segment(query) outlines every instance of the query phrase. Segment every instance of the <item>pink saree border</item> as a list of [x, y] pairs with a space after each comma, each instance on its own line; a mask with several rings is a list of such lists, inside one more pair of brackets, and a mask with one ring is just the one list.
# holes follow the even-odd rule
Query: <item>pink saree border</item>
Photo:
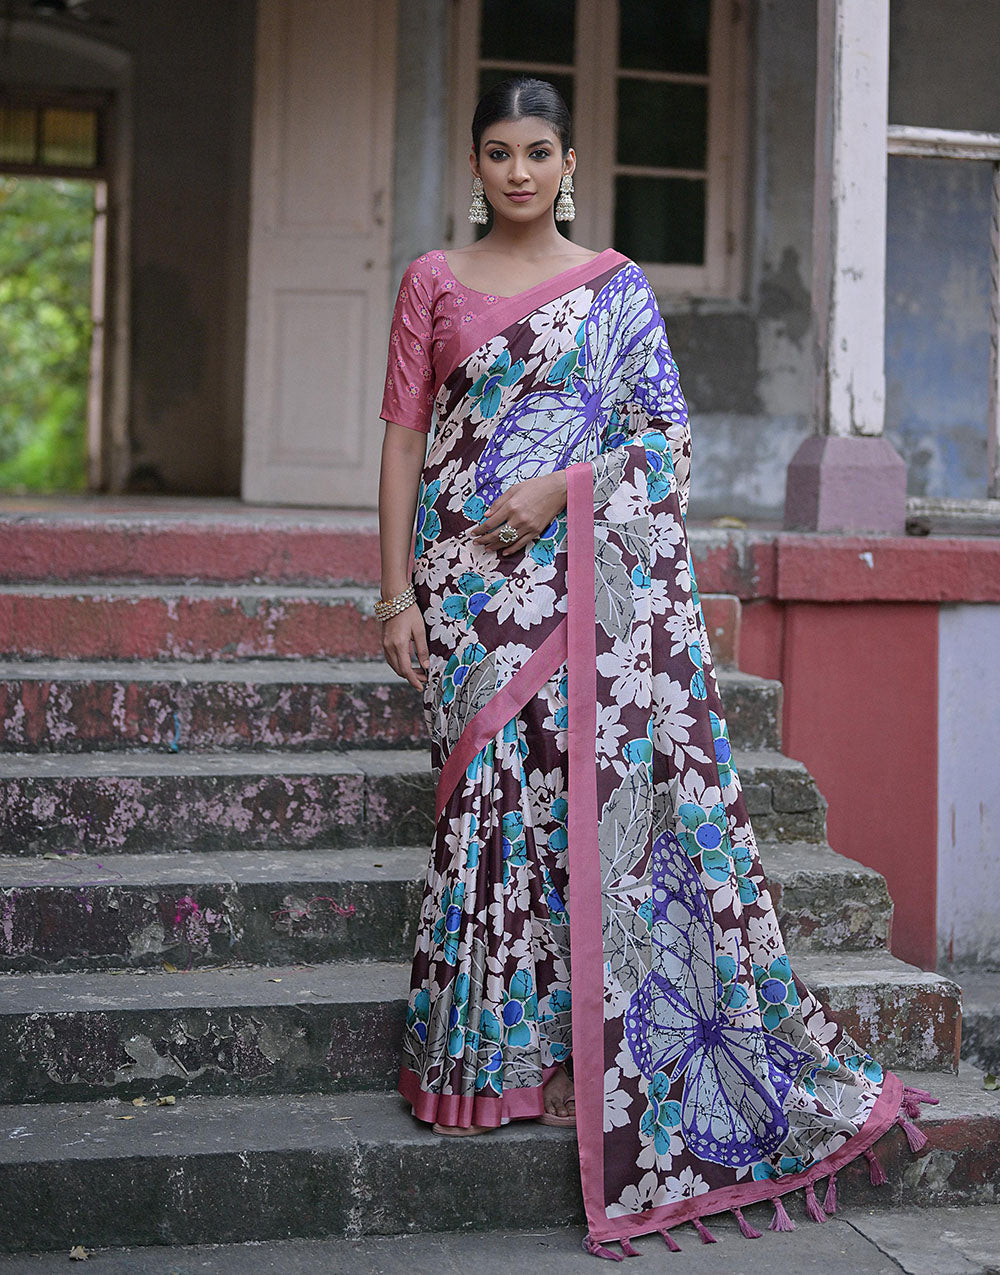
[[484, 745], [506, 725], [558, 668], [566, 656], [567, 621], [563, 618], [516, 673], [470, 721], [443, 765], [436, 790], [435, 823], [439, 820], [465, 769]]
[[[450, 364], [447, 371], [437, 382], [435, 391], [450, 378], [461, 364], [489, 338], [503, 331], [512, 323], [526, 317], [534, 310], [600, 273], [604, 267], [626, 264], [630, 259], [613, 248], [607, 248], [594, 257], [520, 293], [499, 299], [496, 305], [489, 306], [469, 324], [463, 324], [453, 339]], [[456, 283], [462, 286], [453, 273], [445, 258], [446, 268]]]
[[861, 1155], [897, 1121], [903, 1095], [903, 1083], [891, 1071], [884, 1074], [882, 1089], [862, 1128], [823, 1160], [798, 1174], [718, 1188], [689, 1199], [616, 1218], [608, 1218], [604, 1194], [604, 1035], [603, 952], [598, 821], [596, 739], [596, 646], [593, 569], [594, 543], [593, 468], [589, 461], [567, 468], [568, 612], [568, 791], [569, 893], [574, 1079], [582, 1192], [590, 1240], [596, 1243], [630, 1238], [761, 1201], [771, 1201], [830, 1175]]
[[570, 949], [572, 1011], [573, 1069], [582, 1193], [587, 1219], [595, 1239], [605, 1212], [603, 1126], [604, 1079], [603, 944], [601, 924], [601, 886], [599, 852], [596, 746], [597, 712], [595, 611], [594, 606], [594, 539], [593, 466], [589, 461], [567, 467], [568, 721], [568, 809]]
[[507, 1120], [536, 1118], [544, 1113], [544, 1085], [558, 1069], [559, 1063], [542, 1068], [543, 1085], [529, 1088], [505, 1090], [502, 1096], [476, 1094], [458, 1095], [433, 1093], [422, 1089], [418, 1074], [405, 1066], [401, 1067], [397, 1089], [411, 1105], [414, 1116], [422, 1121], [467, 1127], [474, 1124], [483, 1126], [498, 1127]]

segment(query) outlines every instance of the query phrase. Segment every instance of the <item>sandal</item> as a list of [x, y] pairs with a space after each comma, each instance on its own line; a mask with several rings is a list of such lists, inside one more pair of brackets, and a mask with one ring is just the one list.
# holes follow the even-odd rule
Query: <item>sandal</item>
[[440, 1135], [457, 1137], [472, 1136], [492, 1132], [492, 1126], [444, 1126], [435, 1122], [432, 1126], [432, 1132]]
[[[576, 1113], [568, 1115], [562, 1116], [546, 1111], [536, 1118], [541, 1124], [557, 1127], [576, 1127]], [[575, 1108], [575, 1100], [572, 1096], [565, 1100], [565, 1106], [572, 1102]]]

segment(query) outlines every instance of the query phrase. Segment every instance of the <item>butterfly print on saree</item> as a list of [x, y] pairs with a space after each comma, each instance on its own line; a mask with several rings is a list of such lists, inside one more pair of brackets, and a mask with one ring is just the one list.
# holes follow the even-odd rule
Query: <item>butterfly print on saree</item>
[[[781, 1106], [801, 1071], [816, 1060], [772, 1035], [755, 1022], [740, 1023], [721, 1008], [713, 938], [713, 913], [696, 868], [674, 834], [664, 831], [654, 842], [652, 853], [652, 968], [632, 997], [626, 1015], [626, 1037], [636, 1065], [649, 1081], [657, 1071], [667, 1071], [672, 1081], [684, 1076], [680, 1123], [687, 1145], [700, 1159], [735, 1167], [751, 1165], [773, 1154], [786, 1139], [789, 1125]], [[753, 1005], [740, 1012], [756, 1019]]]
[[645, 367], [654, 356], [662, 335], [662, 319], [654, 296], [643, 273], [631, 263], [618, 271], [596, 296], [581, 325], [582, 339], [574, 369], [567, 372], [564, 358], [554, 363], [548, 378], [561, 388], [535, 390], [524, 395], [495, 427], [480, 456], [476, 468], [476, 492], [487, 506], [511, 485], [599, 454], [609, 433], [624, 422], [621, 418]]

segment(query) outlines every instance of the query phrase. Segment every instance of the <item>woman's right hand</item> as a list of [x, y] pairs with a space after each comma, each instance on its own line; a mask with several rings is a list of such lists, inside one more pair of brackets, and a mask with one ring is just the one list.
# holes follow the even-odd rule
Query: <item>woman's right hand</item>
[[[424, 620], [419, 608], [414, 602], [402, 612], [383, 622], [382, 642], [385, 659], [394, 671], [418, 689], [423, 690], [428, 674], [428, 648]], [[416, 650], [419, 667], [413, 667], [411, 660], [411, 648]]]

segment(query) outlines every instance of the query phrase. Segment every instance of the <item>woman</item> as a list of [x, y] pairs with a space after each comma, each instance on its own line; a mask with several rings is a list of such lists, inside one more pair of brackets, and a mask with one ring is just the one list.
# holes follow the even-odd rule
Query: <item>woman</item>
[[[654, 295], [640, 268], [612, 249], [592, 253], [563, 239], [555, 219], [571, 219], [574, 162], [566, 107], [551, 84], [517, 77], [486, 93], [473, 119], [471, 220], [493, 226], [467, 249], [429, 252], [406, 267], [394, 312], [382, 415], [386, 425], [380, 493], [384, 651], [393, 670], [423, 690], [437, 784], [436, 825], [416, 944], [399, 1088], [419, 1117], [441, 1134], [479, 1135], [519, 1117], [577, 1126], [589, 1251], [612, 1258], [601, 1242], [660, 1230], [690, 1219], [708, 1242], [702, 1216], [734, 1208], [744, 1234], [757, 1236], [738, 1209], [754, 1200], [775, 1200], [774, 1230], [791, 1226], [779, 1197], [802, 1185], [811, 1217], [826, 1220], [813, 1183], [831, 1174], [824, 1207], [834, 1209], [833, 1171], [869, 1146], [920, 1099], [853, 1043], [789, 969], [732, 758], [684, 531], [690, 454], [687, 410]], [[413, 584], [407, 564], [416, 514]]]

